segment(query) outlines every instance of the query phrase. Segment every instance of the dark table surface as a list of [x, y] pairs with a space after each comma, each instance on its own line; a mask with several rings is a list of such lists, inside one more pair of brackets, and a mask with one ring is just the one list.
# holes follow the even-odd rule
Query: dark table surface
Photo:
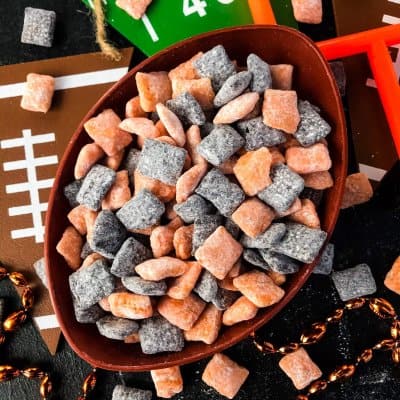
[[[48, 58], [97, 51], [90, 15], [79, 0], [0, 0], [0, 65]], [[386, 289], [383, 284], [383, 278], [400, 252], [400, 167], [397, 163], [381, 184], [372, 201], [357, 207], [342, 211], [332, 240], [336, 246], [335, 269], [341, 269], [361, 263], [369, 263], [378, 286], [377, 295], [385, 297], [400, 309], [400, 297]], [[0, 364], [9, 362], [19, 367], [38, 365], [50, 372], [54, 383], [54, 398], [61, 400], [76, 399], [82, 380], [91, 368], [76, 356], [62, 338], [57, 356], [51, 357], [32, 325], [28, 323], [23, 326], [0, 351]], [[312, 276], [308, 282], [288, 307], [260, 331], [260, 335], [267, 340], [277, 344], [284, 344], [298, 339], [301, 331], [313, 322], [323, 319], [329, 312], [342, 305], [329, 276]], [[345, 317], [340, 325], [333, 326], [321, 343], [309, 349], [310, 355], [325, 373], [329, 373], [335, 366], [352, 362], [362, 349], [372, 346], [380, 339], [388, 336], [388, 325], [364, 309]], [[279, 357], [259, 354], [247, 339], [225, 352], [239, 363], [250, 370], [250, 375], [237, 397], [238, 400], [251, 399], [295, 399], [296, 392], [288, 379], [278, 367]], [[380, 353], [368, 365], [360, 367], [354, 377], [342, 383], [333, 384], [322, 394], [314, 399], [355, 400], [398, 399], [400, 391], [400, 370], [391, 363], [388, 353]], [[23, 11], [26, 6], [40, 7], [55, 10], [57, 14], [57, 25], [54, 46], [49, 49], [33, 46], [21, 45], [19, 41], [23, 18]], [[200, 381], [207, 359], [182, 368], [185, 385], [184, 391], [176, 399], [216, 400], [222, 398]], [[8, 383], [0, 383], [0, 400], [29, 400], [38, 398], [37, 383], [22, 378]], [[324, 1], [325, 15], [322, 26], [300, 27], [315, 40], [334, 36], [335, 32], [330, 1]], [[121, 380], [117, 374], [101, 371], [99, 375], [99, 384], [91, 398], [100, 400], [110, 399], [113, 386]], [[152, 389], [149, 373], [125, 374], [126, 383], [133, 386]], [[0, 287], [0, 296], [7, 298], [9, 309], [15, 309], [18, 304], [18, 298], [10, 285], [4, 281]], [[110, 39], [119, 46], [129, 46], [128, 42], [111, 29], [109, 35]], [[135, 51], [133, 65], [144, 57], [139, 51]]]

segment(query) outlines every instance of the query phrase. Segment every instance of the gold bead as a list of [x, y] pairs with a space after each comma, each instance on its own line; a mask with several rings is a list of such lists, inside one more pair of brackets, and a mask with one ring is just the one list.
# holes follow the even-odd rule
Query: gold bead
[[383, 319], [385, 319], [392, 318], [396, 316], [396, 313], [394, 308], [391, 303], [390, 303], [386, 300], [382, 298], [373, 298], [369, 300], [369, 306], [372, 311], [378, 316]]
[[309, 386], [308, 393], [313, 394], [326, 389], [328, 385], [329, 384], [325, 381], [323, 380], [319, 380], [314, 382]]
[[330, 382], [334, 382], [338, 380], [351, 377], [354, 373], [356, 368], [354, 365], [344, 365], [342, 366], [337, 368], [330, 374], [328, 378]]
[[4, 331], [8, 332], [12, 332], [16, 330], [26, 319], [27, 318], [27, 314], [25, 310], [21, 310], [13, 313], [3, 322], [3, 327]]
[[376, 344], [373, 348], [375, 350], [381, 350], [385, 351], [390, 350], [394, 347], [395, 343], [396, 342], [392, 339], [384, 339]]
[[327, 327], [325, 323], [317, 322], [318, 323], [313, 323], [310, 328], [303, 333], [300, 339], [301, 343], [304, 344], [313, 344], [318, 342], [325, 335], [327, 328]]
[[30, 286], [25, 287], [25, 288], [21, 297], [22, 304], [25, 310], [28, 310], [32, 308], [34, 304], [34, 295], [32, 290]]
[[293, 352], [299, 349], [300, 347], [301, 346], [297, 343], [289, 343], [288, 345], [280, 347], [278, 350], [279, 353], [284, 354], [288, 354]]
[[8, 365], [4, 365], [0, 366], [0, 382], [5, 382], [3, 381], [11, 380], [19, 376], [20, 375], [20, 371], [16, 368], [12, 366]]
[[391, 326], [390, 332], [393, 339], [396, 340], [400, 339], [400, 321], [398, 320], [394, 320]]
[[302, 394], [301, 394], [297, 396], [296, 399], [297, 400], [307, 400], [309, 399], [308, 395]]
[[47, 399], [50, 394], [51, 394], [52, 390], [52, 383], [50, 379], [49, 375], [45, 375], [42, 379], [41, 381], [40, 388], [40, 395], [42, 399]]
[[8, 272], [4, 267], [0, 267], [0, 280], [4, 279], [8, 274]]
[[21, 371], [22, 375], [29, 379], [42, 378], [46, 375], [44, 371], [43, 372], [40, 368], [34, 367], [30, 367], [32, 368], [28, 368]]
[[85, 379], [82, 386], [82, 390], [84, 395], [88, 394], [89, 392], [93, 390], [96, 385], [97, 379], [96, 375], [96, 371], [93, 371], [89, 373]]
[[346, 302], [345, 307], [346, 309], [351, 310], [357, 309], [362, 307], [365, 305], [366, 301], [366, 299], [364, 298], [355, 298], [357, 299], [350, 300]]
[[18, 272], [13, 272], [9, 274], [9, 278], [15, 286], [19, 287], [23, 287], [27, 285], [27, 281], [24, 276], [24, 275]]
[[6, 339], [5, 335], [0, 333], [0, 345], [4, 344]]
[[398, 346], [397, 346], [393, 349], [392, 354], [392, 359], [394, 363], [399, 364], [400, 362], [400, 347]]
[[326, 318], [326, 322], [331, 323], [336, 323], [340, 321], [344, 314], [344, 310], [342, 309], [336, 309], [331, 315]]
[[362, 362], [367, 363], [372, 360], [373, 354], [373, 350], [371, 349], [365, 349], [357, 358], [357, 362]]

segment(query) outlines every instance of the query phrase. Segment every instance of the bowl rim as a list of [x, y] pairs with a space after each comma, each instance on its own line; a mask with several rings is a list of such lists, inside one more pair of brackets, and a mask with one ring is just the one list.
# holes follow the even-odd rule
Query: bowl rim
[[[277, 315], [295, 296], [309, 278], [320, 256], [315, 259], [313, 263], [304, 265], [296, 282], [285, 295], [281, 301], [268, 308], [268, 318], [263, 318], [256, 322], [248, 321], [251, 326], [243, 328], [240, 334], [236, 335], [234, 339], [227, 340], [217, 345], [207, 345], [209, 351], [199, 352], [195, 355], [183, 356], [179, 362], [166, 360], [161, 366], [159, 362], [150, 362], [145, 366], [134, 364], [134, 359], [131, 365], [123, 364], [111, 364], [95, 358], [83, 351], [70, 335], [70, 329], [63, 318], [59, 318], [60, 309], [57, 305], [55, 289], [50, 278], [52, 274], [49, 261], [50, 257], [49, 229], [50, 223], [50, 216], [53, 212], [54, 205], [56, 200], [56, 188], [60, 187], [59, 183], [69, 155], [77, 139], [84, 129], [84, 123], [98, 112], [99, 105], [118, 87], [122, 85], [135, 74], [140, 71], [155, 58], [159, 58], [173, 50], [187, 45], [196, 40], [213, 36], [219, 33], [265, 29], [285, 32], [297, 37], [310, 46], [318, 57], [326, 72], [326, 78], [335, 90], [335, 105], [339, 113], [336, 128], [343, 131], [347, 140], [347, 131], [343, 107], [336, 82], [325, 58], [317, 46], [308, 36], [297, 30], [286, 26], [260, 24], [258, 25], [246, 25], [220, 29], [200, 34], [176, 43], [144, 60], [126, 73], [120, 80], [116, 82], [99, 98], [82, 119], [70, 139], [57, 169], [55, 180], [50, 193], [45, 222], [45, 237], [44, 250], [46, 269], [46, 274], [49, 278], [49, 291], [52, 304], [63, 335], [70, 346], [78, 356], [95, 367], [107, 370], [130, 372], [141, 371], [191, 363], [220, 352], [244, 340], [253, 332], [259, 329]], [[340, 211], [340, 202], [344, 189], [344, 179], [337, 189], [338, 191], [335, 212], [328, 230], [328, 235], [323, 247], [329, 242]], [[341, 176], [345, 177], [348, 165], [348, 142], [344, 140], [341, 152], [342, 157]]]

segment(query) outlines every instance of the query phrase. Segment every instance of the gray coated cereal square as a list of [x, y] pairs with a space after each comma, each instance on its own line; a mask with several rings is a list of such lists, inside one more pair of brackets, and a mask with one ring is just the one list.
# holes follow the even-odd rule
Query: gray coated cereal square
[[[45, 263], [45, 259], [44, 257], [34, 262], [33, 267], [37, 275], [38, 276], [45, 287], [48, 288], [47, 282], [46, 269]], [[1, 322], [1, 317], [0, 320]]]
[[370, 268], [367, 264], [360, 264], [355, 267], [340, 271], [334, 271], [332, 274], [332, 279], [342, 301], [347, 301], [356, 298], [370, 295], [376, 292], [377, 289], [375, 281]]
[[199, 103], [194, 96], [187, 92], [185, 92], [180, 95], [166, 102], [166, 106], [173, 112], [174, 112], [185, 126], [196, 125], [202, 126], [206, 121], [206, 117]]
[[177, 327], [168, 322], [166, 319], [160, 316], [156, 316], [142, 321], [139, 331], [139, 335], [141, 347], [144, 354], [154, 354], [164, 352], [177, 352], [182, 350], [184, 346], [184, 339], [182, 331]]
[[107, 315], [96, 322], [97, 327], [100, 334], [110, 339], [119, 340], [123, 340], [134, 333], [138, 332], [139, 327], [138, 323], [132, 320], [121, 318], [116, 317], [111, 315]]
[[210, 214], [214, 210], [215, 210], [213, 206], [200, 196], [196, 194], [192, 195], [184, 202], [176, 204], [173, 208], [177, 215], [182, 218], [185, 223], [189, 224], [194, 223], [195, 219], [200, 218], [204, 215]]
[[165, 281], [149, 281], [145, 280], [138, 276], [130, 276], [126, 277], [122, 277], [122, 284], [130, 291], [136, 294], [152, 296], [161, 296], [166, 294], [167, 290], [167, 285]]
[[141, 152], [141, 151], [135, 148], [131, 148], [127, 153], [122, 163], [122, 168], [127, 170], [130, 182], [133, 184], [134, 180], [134, 172], [137, 167], [139, 160]]
[[146, 139], [137, 165], [137, 170], [143, 175], [155, 179], [157, 179], [164, 183], [171, 185], [175, 185], [180, 175], [181, 175], [187, 153], [184, 149], [159, 141], [150, 139]]
[[80, 256], [82, 260], [83, 260], [88, 256], [93, 253], [94, 253], [94, 250], [91, 248], [89, 243], [87, 242], [85, 242], [82, 248]]
[[132, 230], [143, 229], [151, 227], [159, 222], [161, 217], [165, 211], [165, 206], [153, 193], [146, 189], [142, 189], [137, 195], [127, 202], [124, 205], [116, 214], [118, 218], [128, 230]]
[[102, 201], [114, 182], [116, 175], [115, 171], [102, 165], [96, 164], [90, 170], [85, 177], [80, 188], [76, 198], [79, 203], [84, 205], [91, 209], [96, 211], [100, 209]]
[[240, 295], [239, 293], [235, 291], [231, 291], [223, 288], [219, 288], [217, 293], [215, 297], [212, 301], [212, 302], [217, 309], [223, 311], [221, 310], [225, 310], [228, 308], [237, 300]]
[[76, 319], [79, 323], [96, 323], [100, 318], [104, 317], [105, 313], [105, 312], [98, 304], [94, 304], [94, 305], [88, 308], [82, 308], [77, 301], [73, 301], [74, 310]]
[[69, 184], [64, 187], [63, 191], [64, 195], [67, 199], [71, 207], [72, 208], [73, 208], [79, 205], [79, 202], [77, 200], [77, 195], [80, 189], [82, 184], [82, 180], [75, 180]]
[[315, 109], [308, 101], [299, 101], [298, 108], [300, 116], [300, 122], [297, 130], [294, 135], [299, 142], [302, 146], [310, 146], [314, 144], [323, 138], [324, 138], [331, 132], [331, 128], [329, 124], [325, 121]]
[[322, 253], [319, 261], [315, 267], [313, 271], [313, 273], [317, 274], [328, 275], [332, 272], [333, 263], [334, 259], [334, 246], [332, 243], [328, 243], [325, 247]]
[[304, 188], [304, 181], [302, 177], [289, 169], [285, 164], [279, 164], [272, 166], [271, 173], [272, 184], [259, 193], [258, 197], [268, 205], [274, 208], [277, 212], [282, 213], [288, 209]]
[[30, 44], [46, 47], [51, 47], [52, 45], [55, 27], [56, 17], [56, 13], [53, 11], [30, 7], [26, 7], [25, 9], [23, 29], [21, 36], [21, 43]]
[[204, 270], [199, 278], [195, 287], [193, 290], [200, 298], [206, 302], [210, 302], [214, 300], [217, 294], [219, 287], [216, 279], [211, 273], [206, 270]]
[[268, 265], [270, 269], [276, 272], [283, 274], [289, 274], [296, 273], [299, 269], [299, 264], [295, 261], [289, 257], [282, 254], [277, 253], [268, 249], [260, 249], [260, 253], [262, 257]]
[[272, 223], [269, 228], [267, 228], [264, 232], [253, 238], [244, 234], [241, 239], [240, 242], [244, 247], [249, 248], [253, 248], [262, 249], [269, 248], [278, 242], [282, 239], [286, 231], [286, 227], [284, 223]]
[[235, 67], [233, 63], [230, 59], [222, 45], [218, 45], [206, 52], [199, 58], [194, 62], [194, 66], [201, 77], [209, 78], [211, 79], [214, 90], [217, 91], [221, 88], [223, 84], [227, 79], [227, 78], [235, 73]]
[[247, 65], [248, 71], [252, 72], [253, 78], [250, 85], [251, 91], [259, 93], [263, 93], [266, 89], [270, 89], [272, 86], [272, 78], [270, 68], [268, 64], [255, 54], [251, 53], [247, 58]]
[[195, 252], [216, 229], [223, 224], [223, 220], [222, 216], [218, 215], [206, 215], [195, 220], [192, 238], [192, 254], [196, 253]]
[[241, 71], [229, 77], [225, 82], [221, 88], [216, 95], [213, 102], [215, 107], [221, 107], [226, 104], [230, 101], [237, 97], [244, 92], [249, 85], [252, 78], [251, 72], [245, 71]]
[[88, 308], [97, 303], [102, 299], [112, 293], [115, 288], [115, 279], [109, 271], [109, 268], [105, 260], [98, 260], [89, 266], [78, 270], [69, 276], [69, 282], [71, 291], [74, 298], [80, 306], [82, 308]]
[[215, 168], [208, 172], [206, 176], [202, 180], [196, 189], [195, 192], [210, 201], [218, 210], [223, 216], [229, 217], [244, 200], [245, 196], [243, 191], [237, 184], [230, 182], [228, 178], [220, 171]]
[[238, 239], [240, 235], [241, 231], [238, 225], [230, 218], [226, 218], [225, 225], [224, 225], [226, 229], [231, 235], [234, 239]]
[[96, 252], [107, 258], [113, 259], [127, 237], [127, 232], [125, 228], [112, 211], [104, 210], [99, 213], [95, 221], [90, 241], [90, 247]]
[[129, 237], [123, 244], [115, 256], [110, 270], [113, 275], [120, 277], [126, 277], [135, 275], [135, 266], [151, 258], [152, 254], [151, 250], [149, 249], [140, 242], [133, 237]]
[[148, 390], [145, 390], [128, 387], [121, 385], [116, 385], [113, 391], [112, 398], [112, 400], [151, 400], [152, 398], [152, 392]]
[[306, 263], [311, 263], [316, 258], [326, 239], [327, 233], [319, 229], [313, 229], [297, 223], [287, 223], [286, 226], [287, 232], [281, 241], [272, 247], [273, 251], [280, 253], [299, 261]]
[[269, 266], [264, 260], [256, 249], [252, 249], [246, 248], [243, 252], [243, 259], [250, 264], [261, 268], [265, 270], [270, 270]]
[[204, 138], [196, 148], [197, 152], [209, 162], [215, 166], [218, 166], [228, 159], [242, 147], [245, 145], [245, 141], [241, 135], [234, 129], [228, 125], [218, 125]]

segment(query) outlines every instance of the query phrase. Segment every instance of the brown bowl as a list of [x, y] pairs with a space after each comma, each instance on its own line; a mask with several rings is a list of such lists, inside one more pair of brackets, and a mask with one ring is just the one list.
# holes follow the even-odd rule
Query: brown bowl
[[141, 371], [190, 363], [223, 350], [246, 338], [251, 332], [260, 328], [286, 306], [303, 285], [312, 271], [313, 264], [303, 266], [298, 273], [291, 277], [285, 288], [287, 294], [278, 304], [260, 311], [254, 319], [224, 329], [215, 343], [209, 346], [199, 342], [187, 342], [183, 351], [176, 353], [164, 353], [156, 355], [146, 355], [142, 353], [139, 344], [127, 344], [107, 339], [99, 334], [95, 325], [81, 324], [75, 320], [68, 280], [71, 270], [67, 265], [62, 256], [57, 253], [56, 246], [68, 224], [67, 215], [69, 206], [63, 195], [63, 187], [72, 181], [75, 162], [81, 147], [92, 141], [84, 131], [83, 123], [106, 108], [112, 108], [123, 117], [125, 103], [136, 94], [135, 74], [139, 71], [149, 71], [168, 70], [185, 61], [200, 51], [205, 51], [218, 44], [222, 44], [232, 59], [236, 59], [239, 65], [245, 65], [247, 54], [254, 52], [272, 64], [287, 63], [295, 66], [294, 85], [300, 98], [307, 99], [321, 108], [323, 114], [334, 128], [328, 138], [333, 165], [334, 187], [327, 191], [320, 212], [322, 228], [330, 235], [334, 228], [339, 211], [347, 168], [347, 142], [344, 116], [341, 102], [333, 76], [324, 58], [312, 41], [298, 31], [289, 28], [277, 26], [244, 26], [203, 34], [174, 45], [146, 60], [132, 70], [103, 95], [85, 117], [75, 132], [60, 164], [50, 197], [46, 220], [45, 253], [50, 294], [57, 317], [66, 340], [77, 354], [90, 364], [103, 369], [121, 371]]

